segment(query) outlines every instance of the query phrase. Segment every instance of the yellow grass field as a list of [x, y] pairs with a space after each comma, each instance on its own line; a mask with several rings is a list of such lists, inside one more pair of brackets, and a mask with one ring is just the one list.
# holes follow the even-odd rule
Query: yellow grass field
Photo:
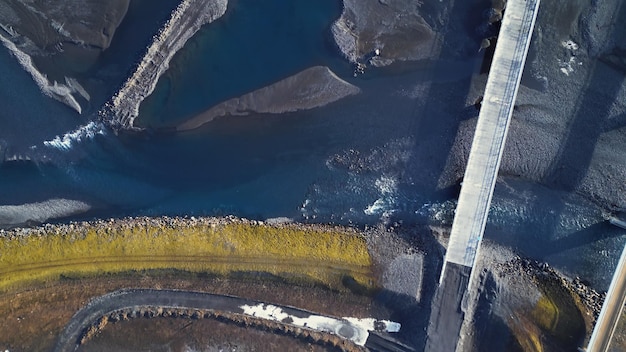
[[366, 288], [374, 287], [371, 263], [365, 239], [354, 231], [316, 226], [290, 225], [266, 225], [244, 220], [202, 219], [195, 221], [177, 219], [166, 221], [145, 218], [104, 223], [85, 223], [38, 229], [27, 234], [7, 232], [0, 240], [0, 293], [28, 284], [58, 280], [61, 276], [78, 277], [92, 277], [105, 274], [156, 269], [174, 269], [192, 272], [203, 272], [225, 275], [236, 272], [263, 272], [279, 276], [288, 280], [312, 282], [334, 289], [344, 290], [346, 279]]

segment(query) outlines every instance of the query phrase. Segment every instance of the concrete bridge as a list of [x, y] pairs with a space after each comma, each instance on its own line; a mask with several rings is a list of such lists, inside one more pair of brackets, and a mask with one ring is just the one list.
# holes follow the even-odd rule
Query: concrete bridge
[[[588, 352], [604, 352], [609, 351], [610, 345], [626, 303], [626, 245], [623, 250], [601, 310], [586, 350]], [[621, 228], [626, 229], [626, 221], [620, 219], [616, 217], [610, 217], [609, 222], [614, 225]]]
[[464, 317], [465, 302], [476, 295], [472, 293], [471, 280], [472, 270], [479, 252], [506, 138], [539, 6], [539, 0], [508, 0], [490, 71], [465, 173], [440, 280], [440, 284], [434, 299], [430, 322], [426, 351], [452, 352], [456, 350]]

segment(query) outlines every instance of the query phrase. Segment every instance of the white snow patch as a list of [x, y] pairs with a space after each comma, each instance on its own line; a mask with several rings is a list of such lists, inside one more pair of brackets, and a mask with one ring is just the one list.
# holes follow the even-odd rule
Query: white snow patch
[[[574, 72], [574, 66], [577, 64], [576, 59], [574, 56], [571, 56], [569, 60], [570, 61], [559, 61], [560, 71], [567, 76]], [[580, 65], [582, 65], [582, 63], [577, 63]]]
[[90, 96], [89, 94], [84, 88], [76, 79], [69, 77], [65, 77], [66, 83], [68, 87], [69, 87], [74, 91], [81, 95], [85, 100], [90, 101]]
[[384, 320], [377, 320], [373, 318], [362, 318], [344, 317], [343, 319], [347, 320], [347, 321], [356, 326], [358, 326], [365, 330], [372, 331], [376, 330], [376, 323], [384, 323], [385, 327], [384, 331], [389, 332], [399, 332], [401, 328], [401, 324], [400, 323]]
[[562, 41], [561, 43], [562, 47], [566, 48], [566, 49], [574, 51], [578, 50], [579, 47], [578, 44], [571, 40], [566, 40], [568, 41]]
[[571, 40], [563, 41], [560, 43], [562, 47], [569, 51], [570, 57], [567, 61], [559, 61], [560, 71], [567, 76], [574, 72], [574, 67], [577, 65], [582, 65], [582, 62], [577, 62], [575, 54], [579, 48], [578, 44]]
[[272, 305], [261, 303], [253, 306], [247, 305], [240, 306], [244, 314], [264, 319], [286, 323], [297, 326], [335, 334], [341, 337], [351, 340], [357, 345], [364, 346], [369, 335], [369, 331], [374, 331], [379, 324], [385, 332], [398, 332], [401, 327], [400, 323], [383, 320], [378, 320], [371, 318], [364, 319], [347, 317], [340, 319], [315, 315], [311, 315], [305, 318], [296, 317], [285, 312], [279, 307]]

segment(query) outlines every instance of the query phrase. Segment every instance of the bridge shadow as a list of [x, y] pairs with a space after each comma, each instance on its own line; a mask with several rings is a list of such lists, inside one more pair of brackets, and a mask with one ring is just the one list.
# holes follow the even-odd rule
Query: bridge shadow
[[468, 1], [450, 1], [444, 13], [446, 23], [440, 33], [442, 37], [440, 53], [432, 63], [429, 73], [430, 86], [424, 99], [415, 101], [412, 114], [415, 118], [414, 129], [415, 146], [408, 163], [409, 171], [413, 176], [412, 185], [400, 185], [409, 189], [402, 190], [402, 194], [417, 194], [423, 198], [414, 201], [416, 207], [421, 206], [424, 202], [441, 201], [457, 197], [459, 190], [454, 187], [439, 189], [440, 180], [444, 172], [461, 123], [478, 115], [478, 110], [472, 105], [468, 106], [466, 100], [471, 88], [473, 76], [480, 72], [482, 62], [485, 55], [485, 51], [479, 51], [482, 39], [496, 34], [499, 24], [487, 25], [490, 2], [477, 0]]
[[550, 242], [548, 246], [540, 245], [534, 251], [539, 257], [544, 258], [557, 253], [568, 250], [585, 246], [594, 242], [612, 238], [617, 238], [624, 235], [624, 230], [612, 225], [608, 221], [604, 221], [570, 234], [566, 236]]
[[[478, 110], [472, 105], [466, 103], [474, 75], [479, 73], [484, 53], [479, 50], [482, 39], [493, 35], [495, 27], [485, 28], [488, 17], [484, 17], [490, 8], [490, 1], [475, 0], [463, 1], [447, 1], [440, 15], [445, 21], [438, 30], [441, 35], [441, 47], [438, 57], [432, 61], [428, 79], [429, 87], [425, 96], [415, 101], [412, 111], [415, 145], [407, 164], [407, 173], [411, 175], [411, 182], [401, 183], [399, 193], [414, 196], [407, 208], [395, 214], [397, 220], [408, 219], [415, 219], [415, 214], [424, 203], [443, 201], [458, 197], [459, 188], [455, 186], [440, 188], [440, 180], [445, 171], [461, 122], [478, 116]], [[433, 235], [429, 234], [426, 226], [420, 226], [416, 233], [407, 235], [407, 240], [421, 242], [420, 248], [426, 248], [420, 301], [388, 291], [381, 292], [378, 298], [393, 313], [392, 319], [403, 323], [402, 331], [398, 337], [402, 342], [414, 347], [416, 351], [424, 351], [427, 343], [427, 334], [432, 312], [432, 302], [439, 284], [439, 278], [443, 262], [444, 251]]]
[[580, 99], [577, 114], [570, 124], [568, 137], [561, 146], [558, 159], [552, 166], [550, 171], [543, 181], [552, 188], [570, 192], [577, 192], [589, 169], [595, 149], [601, 136], [608, 130], [626, 124], [626, 116], [610, 119], [611, 104], [615, 101], [623, 85], [625, 78], [624, 73], [618, 72], [598, 60], [594, 65], [585, 91]]
[[[517, 252], [525, 256], [544, 261], [549, 261], [551, 256], [590, 245], [597, 242], [618, 239], [626, 233], [625, 231], [611, 224], [607, 221], [603, 221], [570, 233], [563, 235], [557, 235], [561, 214], [555, 214], [554, 220], [549, 222], [546, 226], [533, 227], [532, 229], [528, 228], [523, 231], [519, 228], [517, 231], [504, 228], [496, 228], [492, 225], [488, 227], [490, 231], [497, 233], [499, 237], [497, 242], [503, 245], [515, 248]], [[538, 235], [529, 235], [532, 231], [541, 235]], [[547, 238], [542, 237], [541, 234], [548, 234]], [[570, 258], [573, 262], [577, 258]], [[532, 211], [542, 211], [535, 209]]]
[[[532, 219], [540, 224], [529, 224], [528, 228], [507, 233], [509, 229], [503, 228], [499, 229], [498, 242], [512, 247], [525, 256], [552, 263], [554, 265], [564, 264], [569, 267], [578, 261], [573, 254], [567, 258], [558, 255], [574, 249], [571, 253], [578, 253], [584, 247], [601, 241], [605, 243], [617, 243], [625, 231], [603, 221], [564, 235], [563, 222], [570, 217], [579, 215], [571, 213], [571, 195], [577, 195], [583, 198], [589, 198], [581, 188], [591, 166], [596, 148], [603, 134], [613, 128], [620, 128], [626, 122], [624, 117], [609, 118], [612, 102], [616, 99], [625, 79], [624, 74], [616, 72], [611, 68], [598, 61], [590, 73], [588, 84], [581, 96], [577, 113], [569, 127], [569, 135], [562, 143], [559, 154], [542, 183], [556, 192], [548, 197], [539, 195], [528, 206], [532, 213], [536, 213], [539, 219]], [[619, 204], [604, 204], [601, 199], [588, 199], [598, 208], [613, 211], [619, 211]], [[597, 181], [608, 183], [603, 187], [610, 187], [611, 179]], [[550, 214], [538, 215], [548, 210]]]

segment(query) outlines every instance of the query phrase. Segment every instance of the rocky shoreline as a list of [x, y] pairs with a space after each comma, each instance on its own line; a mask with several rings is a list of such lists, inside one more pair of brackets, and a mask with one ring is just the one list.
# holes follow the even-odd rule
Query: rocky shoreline
[[[400, 226], [387, 228], [383, 226], [370, 227], [366, 226], [363, 230], [357, 228], [327, 224], [308, 224], [293, 222], [288, 219], [251, 220], [234, 216], [218, 217], [176, 217], [163, 216], [159, 217], [130, 217], [118, 219], [113, 218], [96, 220], [53, 224], [48, 223], [35, 227], [21, 227], [7, 230], [0, 228], [0, 238], [18, 241], [32, 236], [39, 237], [46, 235], [71, 236], [93, 230], [101, 230], [108, 232], [127, 230], [138, 227], [142, 228], [173, 229], [188, 229], [202, 226], [210, 228], [218, 228], [233, 224], [237, 224], [284, 229], [318, 230], [324, 232], [334, 232], [347, 233], [357, 236], [364, 236], [368, 244], [369, 250], [380, 270], [393, 266], [394, 259], [409, 255], [418, 255], [423, 256], [430, 252], [430, 256], [439, 256], [446, 252], [444, 248], [439, 254], [433, 252], [432, 245], [428, 245], [423, 239], [412, 245], [408, 244], [405, 232], [411, 231]], [[606, 293], [599, 293], [579, 278], [568, 279], [545, 263], [511, 254], [506, 254], [504, 258], [511, 255], [511, 259], [498, 263], [495, 269], [499, 272], [509, 274], [521, 273], [546, 275], [576, 293], [596, 317], [599, 312]], [[438, 228], [438, 237], [445, 236], [446, 229]], [[446, 238], [438, 238], [437, 241], [444, 241], [444, 246]]]
[[344, 9], [341, 16], [332, 26], [332, 32], [336, 43], [344, 56], [353, 64], [368, 62], [374, 66], [386, 66], [396, 61], [411, 61], [429, 58], [433, 53], [439, 39], [431, 27], [420, 15], [420, 6], [419, 2], [403, 0], [387, 0], [383, 1], [371, 0], [343, 0]]
[[213, 228], [233, 224], [241, 224], [255, 226], [270, 226], [276, 228], [297, 228], [305, 230], [316, 229], [323, 231], [338, 231], [357, 234], [357, 229], [338, 226], [336, 225], [295, 223], [288, 219], [251, 220], [230, 215], [223, 217], [197, 217], [193, 216], [177, 217], [164, 216], [156, 217], [129, 217], [117, 219], [112, 218], [87, 221], [71, 221], [67, 223], [52, 224], [48, 223], [33, 227], [20, 227], [12, 229], [0, 229], [0, 236], [13, 240], [30, 236], [41, 236], [49, 234], [62, 235], [94, 229], [99, 230], [111, 231], [129, 229], [133, 227], [183, 229], [198, 226], [207, 226]]
[[600, 293], [585, 283], [578, 277], [571, 279], [565, 277], [549, 265], [538, 261], [516, 256], [515, 258], [501, 265], [499, 269], [508, 274], [515, 275], [521, 272], [527, 275], [535, 275], [539, 274], [546, 277], [555, 282], [559, 282], [561, 285], [577, 295], [581, 299], [581, 303], [590, 311], [590, 323], [594, 324], [599, 315], [604, 300], [606, 296], [606, 292]]
[[86, 278], [97, 277], [103, 274], [112, 275], [128, 272], [148, 272], [156, 270], [179, 270], [185, 272], [229, 277], [238, 273], [259, 273], [294, 284], [309, 283], [339, 291], [366, 293], [376, 288], [378, 280], [375, 275], [365, 239], [357, 230], [319, 225], [294, 224], [271, 220], [267, 222], [230, 217], [218, 218], [174, 218], [170, 217], [156, 218], [134, 218], [101, 220], [54, 225], [48, 224], [34, 228], [18, 228], [0, 231], [0, 271], [4, 273], [0, 279], [0, 292], [10, 292], [25, 287], [59, 281], [64, 277]]

